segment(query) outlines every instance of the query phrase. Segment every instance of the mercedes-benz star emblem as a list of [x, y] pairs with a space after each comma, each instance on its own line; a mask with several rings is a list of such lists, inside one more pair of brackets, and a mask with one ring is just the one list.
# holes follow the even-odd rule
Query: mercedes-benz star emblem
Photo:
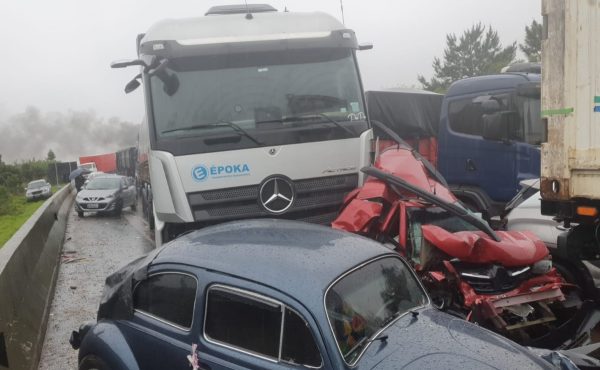
[[288, 210], [292, 205], [295, 199], [295, 191], [292, 182], [288, 179], [281, 176], [274, 176], [266, 179], [261, 185], [259, 195], [261, 204], [265, 210], [273, 214], [281, 214]]

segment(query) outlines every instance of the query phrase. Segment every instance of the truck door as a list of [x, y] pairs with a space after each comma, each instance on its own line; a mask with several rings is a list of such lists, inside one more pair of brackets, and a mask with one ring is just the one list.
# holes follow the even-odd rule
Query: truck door
[[[443, 105], [439, 138], [439, 167], [449, 184], [472, 187], [481, 189], [494, 201], [505, 202], [511, 199], [517, 191], [517, 183], [515, 174], [516, 144], [514, 140], [507, 140], [501, 141], [484, 139], [483, 135], [484, 119], [490, 112], [483, 102], [489, 100], [489, 96], [482, 97], [477, 95], [449, 99]], [[497, 110], [508, 111], [510, 102], [508, 93], [494, 96], [494, 100], [498, 106]]]

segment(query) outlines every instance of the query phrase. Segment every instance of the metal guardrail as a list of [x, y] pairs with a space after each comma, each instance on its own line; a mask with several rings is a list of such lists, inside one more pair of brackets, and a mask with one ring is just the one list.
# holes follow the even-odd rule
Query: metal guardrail
[[59, 259], [66, 228], [67, 219], [74, 197], [68, 184], [57, 192], [39, 208], [0, 250], [0, 369], [32, 370], [37, 368], [45, 334], [49, 311], [58, 274]]

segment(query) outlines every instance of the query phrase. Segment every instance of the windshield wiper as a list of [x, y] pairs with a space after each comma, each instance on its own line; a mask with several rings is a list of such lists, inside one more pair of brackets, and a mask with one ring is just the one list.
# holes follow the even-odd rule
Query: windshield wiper
[[236, 124], [232, 122], [226, 121], [219, 121], [219, 122], [207, 124], [201, 124], [171, 129], [165, 130], [161, 132], [162, 134], [167, 133], [179, 131], [184, 131], [198, 129], [202, 129], [220, 127], [229, 127], [239, 134], [246, 137], [258, 145], [262, 145], [264, 144], [251, 135], [246, 131]]
[[283, 118], [279, 119], [265, 120], [255, 122], [258, 124], [262, 123], [281, 122], [305, 122], [309, 124], [313, 124], [324, 123], [323, 121], [314, 121], [315, 119], [322, 118], [333, 124], [337, 127], [342, 129], [352, 137], [356, 136], [350, 129], [344, 126], [337, 121], [323, 113], [318, 113], [313, 115], [293, 116], [287, 116]]

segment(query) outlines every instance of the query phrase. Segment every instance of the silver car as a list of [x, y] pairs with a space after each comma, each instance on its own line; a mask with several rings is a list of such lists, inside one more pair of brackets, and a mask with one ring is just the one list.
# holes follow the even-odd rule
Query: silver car
[[135, 185], [124, 176], [112, 175], [104, 175], [93, 178], [76, 196], [75, 207], [79, 217], [84, 217], [84, 212], [109, 213], [120, 215], [123, 208], [130, 207], [134, 212], [136, 209], [136, 199], [137, 197]]
[[28, 202], [29, 201], [41, 198], [48, 198], [52, 195], [51, 184], [47, 182], [47, 181], [43, 179], [38, 179], [40, 180], [35, 180], [28, 183], [27, 187], [25, 188], [26, 192], [25, 196]]

